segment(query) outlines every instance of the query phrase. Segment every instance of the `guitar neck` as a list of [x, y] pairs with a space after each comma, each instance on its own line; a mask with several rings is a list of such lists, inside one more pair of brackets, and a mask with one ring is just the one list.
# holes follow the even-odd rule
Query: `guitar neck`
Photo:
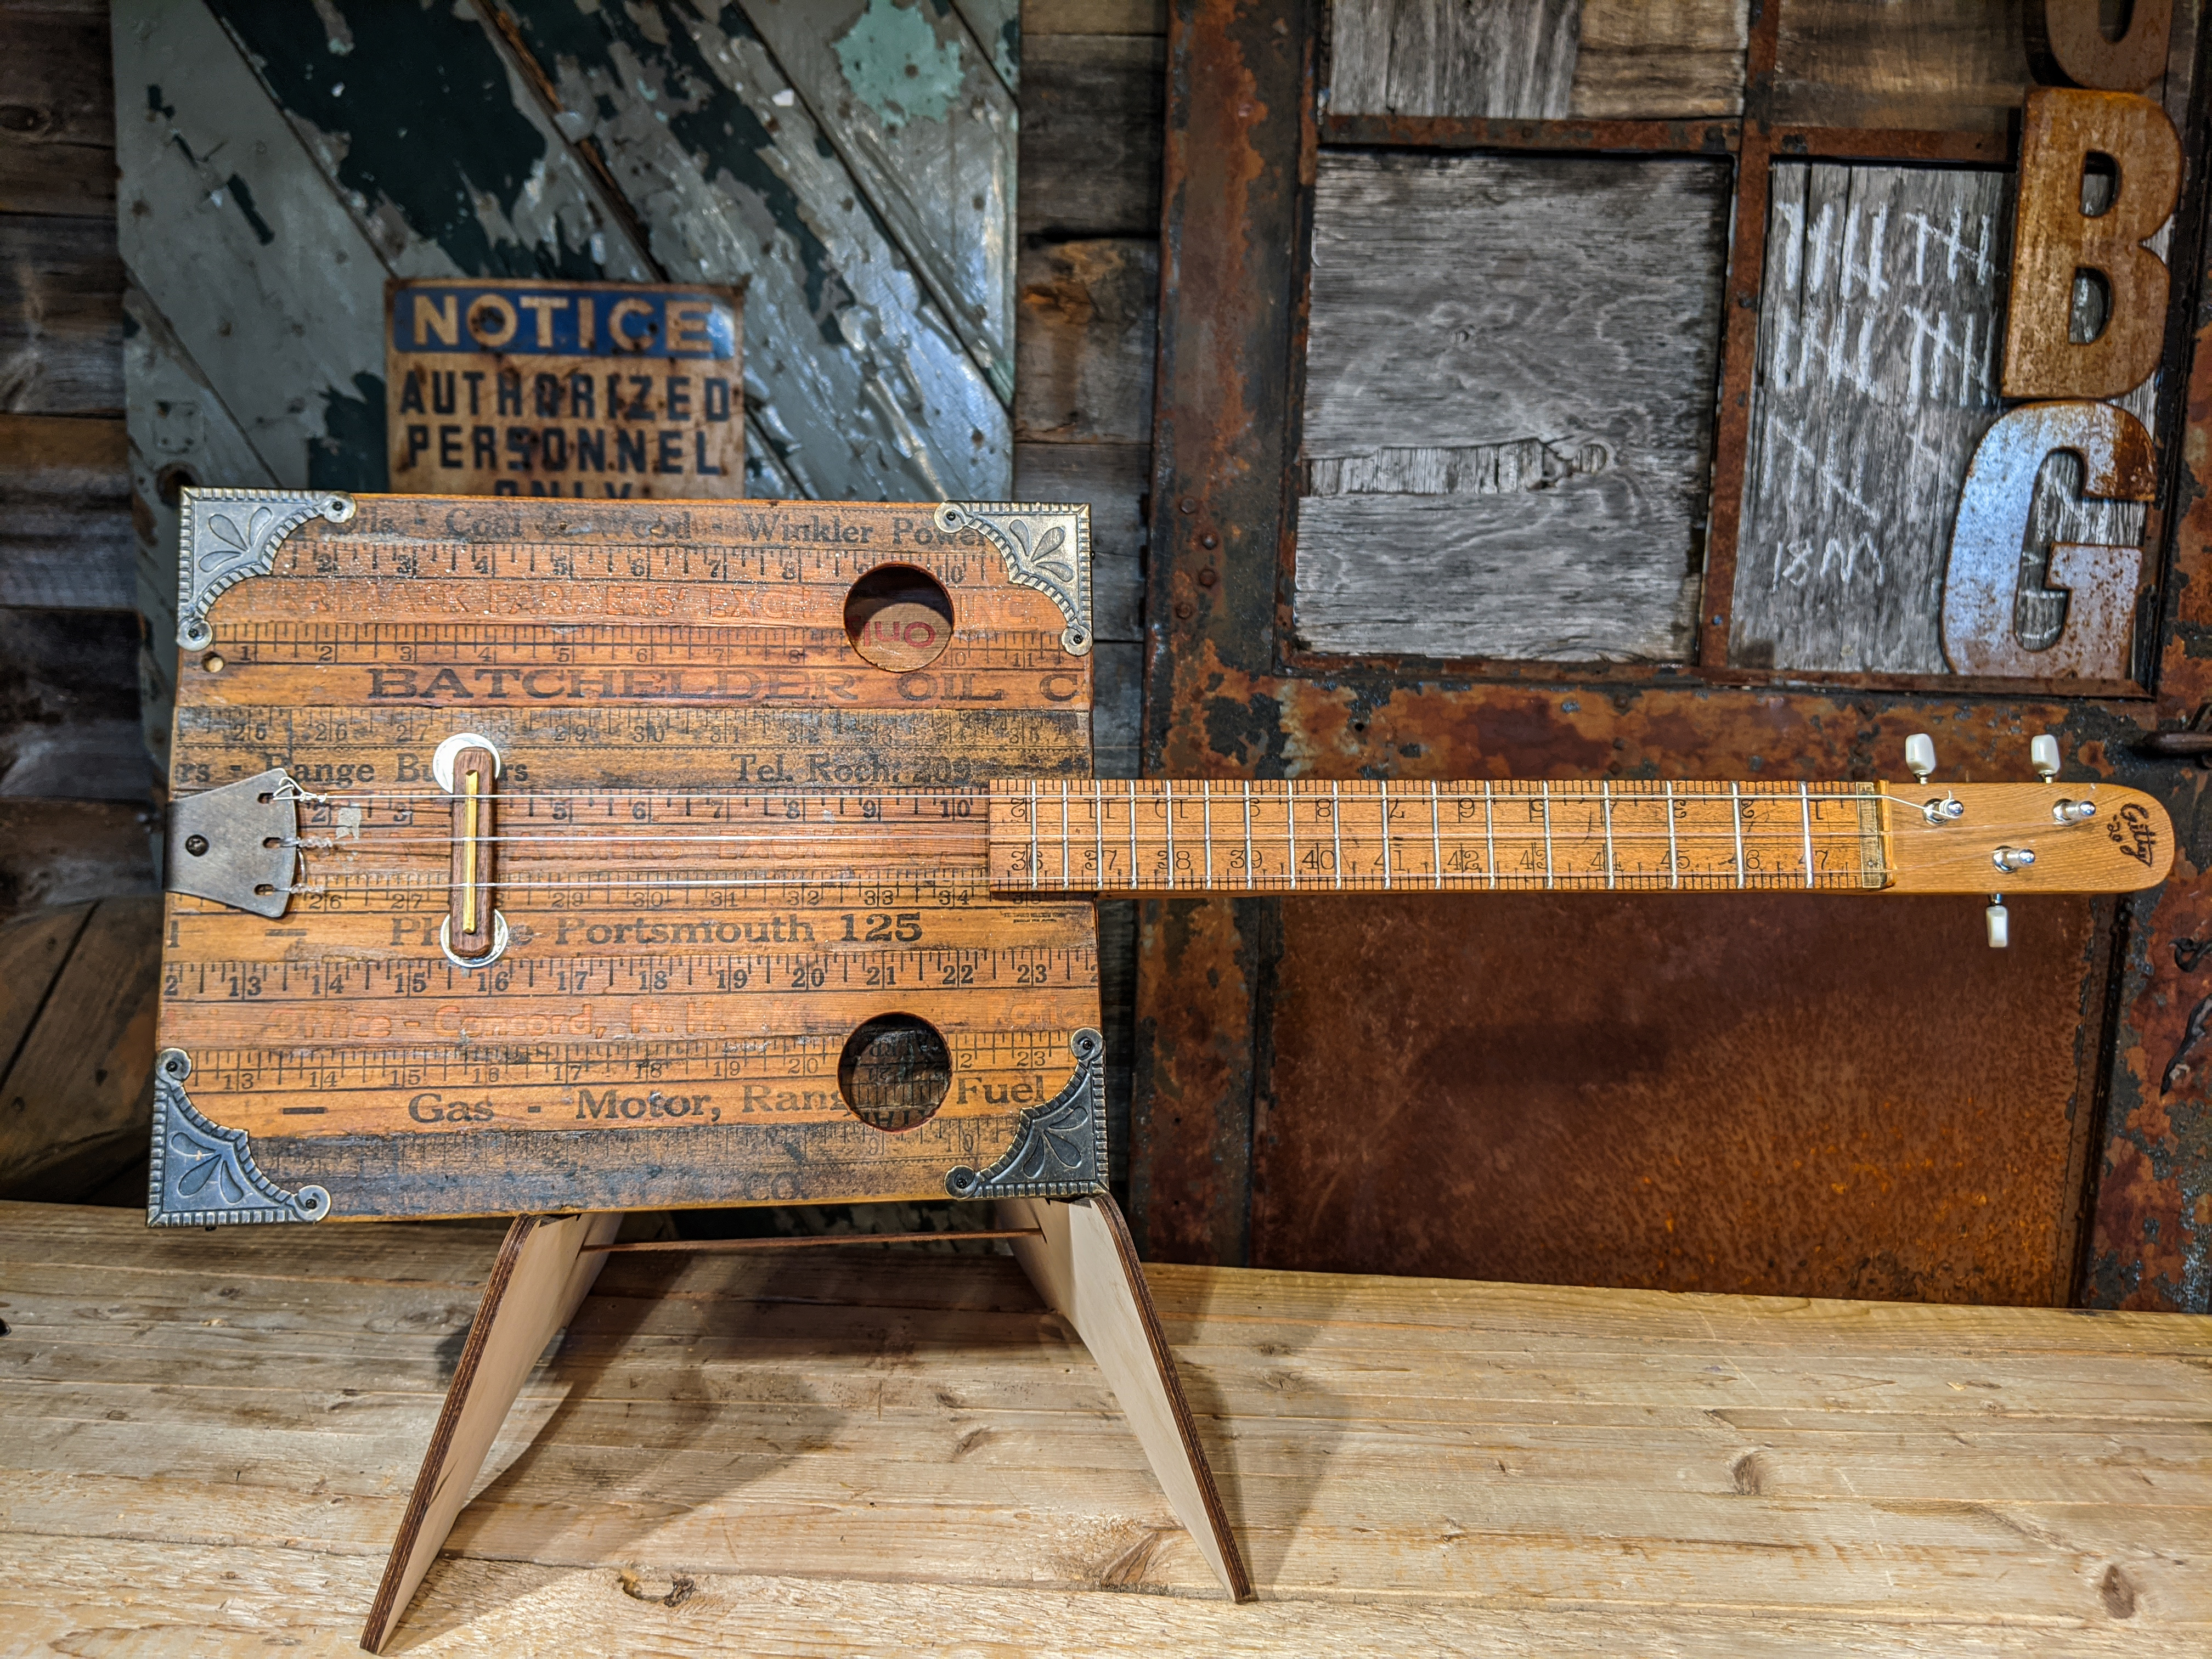
[[1304, 893], [1533, 890], [1910, 891], [2124, 891], [2156, 884], [2172, 860], [2171, 826], [2158, 803], [2137, 792], [2095, 784], [1914, 785], [1751, 781], [1624, 782], [1009, 780], [990, 785], [989, 884], [999, 891]]

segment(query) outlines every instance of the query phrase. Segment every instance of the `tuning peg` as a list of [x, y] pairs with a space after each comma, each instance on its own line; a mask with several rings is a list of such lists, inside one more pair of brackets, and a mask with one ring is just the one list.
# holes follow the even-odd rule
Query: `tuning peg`
[[2053, 734], [2043, 733], [2032, 738], [2030, 748], [2032, 766], [2044, 782], [2048, 783], [2053, 781], [2061, 766], [2061, 751], [2057, 738]]
[[1905, 751], [1906, 766], [1920, 783], [1925, 784], [1936, 766], [1936, 755], [1933, 739], [1929, 733], [1914, 733], [1906, 739]]
[[1988, 943], [1991, 949], [2003, 949], [2008, 947], [2008, 915], [2002, 893], [1991, 893], [1990, 896], [1990, 902], [1985, 911]]

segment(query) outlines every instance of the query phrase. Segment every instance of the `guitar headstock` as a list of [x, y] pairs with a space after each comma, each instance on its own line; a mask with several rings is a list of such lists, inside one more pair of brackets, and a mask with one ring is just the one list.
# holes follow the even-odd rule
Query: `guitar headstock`
[[1882, 785], [1890, 890], [1903, 893], [2006, 894], [2127, 892], [2154, 886], [2166, 877], [2173, 860], [2174, 832], [2169, 816], [2157, 800], [2140, 791], [2094, 781], [1947, 785], [1935, 781]]

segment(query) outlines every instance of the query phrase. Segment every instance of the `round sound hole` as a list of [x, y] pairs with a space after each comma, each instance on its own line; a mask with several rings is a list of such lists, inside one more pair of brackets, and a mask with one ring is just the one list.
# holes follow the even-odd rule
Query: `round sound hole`
[[948, 1091], [951, 1069], [948, 1048], [939, 1032], [926, 1020], [907, 1013], [891, 1013], [871, 1018], [855, 1030], [844, 1046], [839, 1064], [838, 1085], [849, 1110], [875, 1128], [893, 1133], [915, 1128], [935, 1114]]
[[900, 674], [924, 667], [937, 658], [950, 642], [953, 624], [952, 605], [945, 587], [930, 574], [914, 566], [890, 563], [870, 571], [852, 586], [845, 603], [844, 619], [848, 639], [858, 654], [873, 665]]

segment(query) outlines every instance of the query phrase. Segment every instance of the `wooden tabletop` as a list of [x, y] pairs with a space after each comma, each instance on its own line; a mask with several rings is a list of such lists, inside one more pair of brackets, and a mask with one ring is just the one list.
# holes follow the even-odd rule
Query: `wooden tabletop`
[[[529, 1385], [394, 1653], [1363, 1653], [2117, 1655], [2212, 1650], [2212, 1322], [2183, 1316], [1740, 1298], [1155, 1267], [1151, 1284], [1262, 1600], [1231, 1607], [1169, 1513], [1100, 1376], [1007, 1259], [859, 1249], [736, 1256], [619, 1255]], [[500, 1235], [479, 1225], [426, 1224], [150, 1232], [131, 1211], [2, 1205], [0, 1235], [0, 1648], [10, 1652], [349, 1654]]]

